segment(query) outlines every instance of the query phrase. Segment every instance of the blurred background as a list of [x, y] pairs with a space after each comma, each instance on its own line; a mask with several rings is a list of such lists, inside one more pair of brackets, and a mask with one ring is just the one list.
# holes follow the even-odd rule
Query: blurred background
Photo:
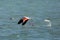
[[[60, 0], [0, 0], [0, 40], [60, 40]], [[18, 22], [23, 16], [28, 16], [32, 18], [32, 19], [27, 22], [25, 26], [20, 25], [22, 24], [19, 25], [17, 24]], [[43, 21], [46, 19], [49, 18], [51, 23], [50, 24], [52, 25], [48, 26], [49, 24], [49, 22]], [[31, 21], [31, 25], [30, 23]]]

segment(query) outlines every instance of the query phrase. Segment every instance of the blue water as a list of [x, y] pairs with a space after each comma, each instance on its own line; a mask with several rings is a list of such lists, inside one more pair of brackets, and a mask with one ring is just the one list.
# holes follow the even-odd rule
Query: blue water
[[[60, 40], [60, 0], [0, 0], [0, 40]], [[27, 22], [25, 26], [20, 25], [22, 24], [18, 25], [17, 23], [21, 17], [23, 17], [24, 16], [28, 16], [32, 18], [32, 19]], [[51, 22], [51, 26], [47, 26], [48, 24], [44, 21], [47, 17], [50, 18]], [[34, 25], [33, 26], [30, 24], [28, 23], [32, 22]], [[15, 18], [11, 20], [10, 18]]]

